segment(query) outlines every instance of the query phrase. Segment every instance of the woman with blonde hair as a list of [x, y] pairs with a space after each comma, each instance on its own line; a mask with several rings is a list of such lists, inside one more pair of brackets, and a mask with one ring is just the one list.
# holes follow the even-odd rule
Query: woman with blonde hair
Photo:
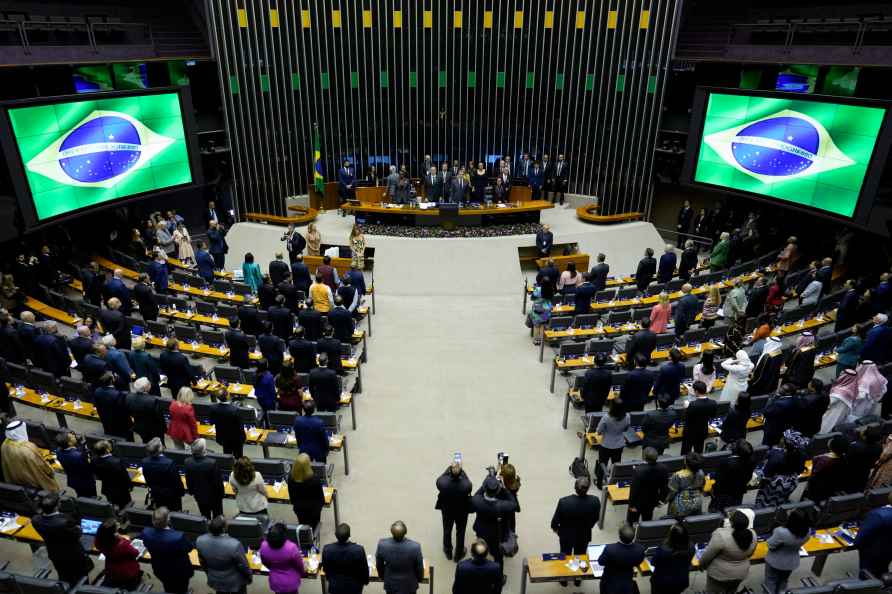
[[167, 432], [177, 448], [181, 450], [185, 449], [185, 445], [191, 445], [199, 436], [196, 416], [193, 405], [194, 394], [190, 387], [182, 387], [177, 394], [176, 401], [172, 402], [169, 409], [170, 421]]
[[349, 239], [349, 243], [351, 251], [351, 265], [356, 266], [358, 270], [362, 270], [364, 267], [364, 253], [366, 246], [366, 240], [359, 225], [354, 224], [351, 231]]
[[662, 291], [658, 297], [658, 303], [653, 306], [650, 313], [650, 322], [651, 320], [650, 330], [657, 334], [666, 332], [671, 313], [671, 305], [668, 292]]
[[710, 328], [715, 324], [718, 317], [718, 311], [722, 304], [722, 300], [718, 284], [709, 286], [707, 297], [703, 307], [700, 324], [700, 328]]
[[288, 491], [292, 507], [299, 523], [309, 525], [315, 529], [319, 523], [322, 508], [325, 502], [322, 484], [320, 480], [315, 474], [312, 467], [310, 458], [306, 453], [301, 453], [294, 460], [288, 480]]
[[[506, 489], [511, 492], [517, 502], [517, 513], [520, 509], [519, 500], [517, 500], [517, 495], [521, 486], [521, 481], [515, 467], [509, 463], [500, 464], [499, 471], [499, 476]], [[513, 532], [516, 528], [516, 519], [515, 514], [513, 511], [507, 518], [507, 525]]]
[[307, 250], [307, 254], [311, 256], [320, 256], [321, 240], [321, 235], [317, 229], [315, 223], [309, 223], [306, 235]]
[[268, 504], [266, 485], [261, 474], [255, 470], [253, 463], [249, 458], [242, 456], [236, 460], [228, 481], [236, 496], [236, 502], [240, 515], [255, 517], [260, 521], [265, 531], [269, 520], [267, 512]]

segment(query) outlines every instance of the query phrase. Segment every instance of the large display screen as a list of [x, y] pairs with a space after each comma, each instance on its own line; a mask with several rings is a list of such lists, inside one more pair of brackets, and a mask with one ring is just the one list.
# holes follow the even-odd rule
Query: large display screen
[[886, 108], [830, 101], [716, 92], [708, 92], [701, 136], [688, 146], [697, 150], [693, 174], [694, 182], [765, 196], [849, 218], [854, 215], [886, 113]]
[[20, 157], [37, 222], [125, 197], [192, 183], [193, 176], [179, 93], [172, 91], [147, 94], [76, 99], [57, 102], [8, 107], [7, 111], [13, 139]]

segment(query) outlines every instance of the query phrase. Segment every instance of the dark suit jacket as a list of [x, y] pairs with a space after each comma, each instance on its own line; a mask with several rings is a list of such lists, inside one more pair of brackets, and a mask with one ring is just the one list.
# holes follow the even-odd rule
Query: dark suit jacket
[[605, 262], [595, 264], [591, 271], [591, 281], [597, 292], [598, 291], [606, 290], [607, 277], [609, 274], [609, 265]]
[[169, 281], [169, 271], [166, 263], [155, 260], [149, 265], [148, 273], [154, 285], [155, 290], [161, 292], [167, 292]]
[[717, 402], [707, 397], [705, 398], [697, 398], [689, 404], [685, 412], [685, 418], [684, 435], [687, 440], [701, 440], [706, 438], [708, 434], [708, 423], [717, 416]]
[[654, 382], [654, 374], [646, 369], [636, 369], [628, 374], [627, 378], [621, 389], [621, 397], [628, 410], [642, 410], [647, 401]]
[[163, 439], [166, 431], [166, 425], [158, 397], [151, 394], [137, 393], [128, 393], [125, 398], [125, 403], [129, 414], [133, 419], [133, 431], [142, 437], [144, 442], [156, 437]]
[[637, 268], [635, 277], [636, 285], [639, 291], [644, 291], [652, 281], [656, 272], [656, 260], [652, 257], [644, 257], [639, 262]]
[[263, 331], [263, 324], [259, 318], [257, 308], [252, 306], [243, 306], [238, 308], [238, 317], [240, 321], [241, 330], [247, 334], [254, 335], [260, 335]]
[[620, 543], [614, 543], [606, 546], [598, 560], [599, 564], [605, 569], [601, 579], [600, 590], [601, 594], [637, 594], [637, 588], [633, 580], [633, 570], [644, 560], [645, 547], [637, 543], [626, 544]]
[[213, 258], [209, 252], [205, 250], [199, 249], [196, 253], [196, 262], [199, 275], [208, 282], [212, 282], [214, 279], [214, 272], [215, 264]]
[[33, 517], [32, 522], [33, 527], [43, 539], [49, 557], [58, 573], [68, 576], [82, 572], [86, 574], [92, 566], [92, 562], [88, 557], [80, 541], [81, 531], [79, 521], [69, 514], [56, 513], [48, 515], [40, 514]]
[[354, 330], [354, 323], [353, 318], [349, 311], [344, 306], [338, 306], [329, 311], [328, 320], [333, 329], [335, 338], [344, 343], [351, 343]]
[[59, 449], [56, 457], [63, 468], [66, 475], [67, 486], [73, 488], [79, 497], [96, 497], [96, 485], [94, 473], [90, 460], [84, 451], [78, 447]]
[[762, 443], [768, 445], [777, 445], [786, 429], [793, 427], [800, 412], [798, 399], [792, 396], [783, 396], [778, 394], [769, 398], [768, 402], [762, 412], [765, 420], [763, 431], [763, 438]]
[[696, 296], [689, 294], [681, 298], [675, 305], [673, 309], [673, 318], [676, 328], [676, 334], [678, 334], [678, 328], [682, 328], [686, 329], [693, 323], [700, 308], [700, 303]]
[[642, 430], [643, 434], [642, 447], [654, 447], [661, 451], [668, 447], [669, 443], [669, 433], [670, 429], [676, 420], [676, 414], [671, 410], [657, 410], [651, 411], [646, 414], [642, 423]]
[[132, 423], [126, 403], [126, 393], [120, 391], [113, 386], [96, 388], [93, 395], [95, 405], [105, 434], [128, 439], [132, 439]]
[[24, 353], [28, 359], [34, 360], [34, 344], [37, 337], [40, 333], [40, 331], [35, 325], [21, 322], [17, 324], [16, 329], [19, 340]]
[[313, 307], [301, 309], [298, 315], [299, 325], [304, 328], [304, 337], [308, 340], [318, 340], [322, 335], [322, 315]]
[[307, 373], [316, 366], [316, 347], [313, 341], [302, 338], [294, 338], [289, 343], [289, 352], [293, 360], [293, 365], [296, 372], [301, 373]]
[[65, 340], [61, 335], [43, 334], [37, 337], [34, 342], [34, 363], [45, 370], [50, 372], [57, 377], [63, 376], [67, 377], [70, 376], [70, 358], [67, 345]]
[[660, 258], [657, 275], [657, 279], [659, 283], [666, 283], [670, 281], [674, 275], [677, 261], [677, 256], [673, 251], [668, 253], [664, 253]]
[[246, 434], [239, 413], [238, 406], [232, 403], [217, 403], [211, 408], [210, 415], [210, 421], [215, 426], [216, 432], [216, 441], [222, 446], [237, 448], [246, 442]]
[[83, 360], [79, 365], [79, 369], [83, 376], [84, 381], [91, 383], [96, 383], [101, 376], [109, 369], [106, 360], [91, 352], [85, 356]]
[[[0, 327], [0, 357], [11, 363], [22, 364], [25, 360], [25, 356], [23, 348], [16, 329], [12, 322]], [[89, 348], [86, 352], [90, 352], [92, 349], [92, 343]]]
[[[277, 288], [270, 282], [264, 281], [258, 288], [257, 294], [260, 308], [264, 310], [268, 310], [276, 305], [276, 298], [278, 295]], [[288, 298], [286, 296], [286, 306], [288, 302]], [[287, 283], [280, 283], [283, 285]]]
[[550, 253], [554, 240], [553, 233], [550, 231], [545, 232], [540, 230], [536, 235], [536, 244], [537, 252], [544, 255]]
[[600, 514], [600, 503], [596, 497], [591, 495], [581, 496], [574, 494], [561, 498], [558, 502], [551, 521], [551, 529], [558, 534], [562, 552], [570, 552], [575, 547], [581, 547], [586, 545], [591, 541], [592, 529], [597, 522]]
[[[297, 305], [297, 296], [298, 288], [293, 282], [285, 280], [279, 283], [275, 289], [275, 293], [283, 295], [285, 299], [284, 307], [292, 311], [296, 309]], [[275, 296], [273, 296], [271, 302], [273, 305], [275, 302]]]
[[635, 364], [635, 359], [637, 354], [642, 354], [649, 362], [652, 354], [656, 347], [656, 334], [649, 330], [639, 330], [630, 338], [626, 347], [626, 366], [630, 368]]
[[269, 265], [269, 275], [273, 285], [279, 284], [290, 270], [289, 264], [283, 260], [273, 260]]
[[316, 349], [319, 354], [325, 353], [328, 357], [328, 362], [329, 368], [339, 373], [342, 371], [341, 354], [341, 343], [336, 338], [330, 337], [320, 339], [316, 341]]
[[186, 493], [177, 468], [173, 460], [160, 453], [158, 456], [143, 458], [141, 465], [147, 487], [153, 496], [165, 500], [181, 497]]
[[295, 286], [306, 294], [309, 290], [309, 288], [312, 283], [312, 279], [308, 267], [302, 262], [295, 262], [291, 265], [292, 279]]
[[584, 282], [579, 286], [577, 287], [575, 295], [575, 308], [574, 312], [576, 315], [590, 313], [591, 309], [591, 304], [596, 292], [594, 285], [590, 282]]
[[115, 338], [117, 348], [130, 349], [131, 336], [129, 325], [126, 320], [122, 309], [117, 310], [103, 309], [100, 313], [98, 317], [103, 330], [107, 333], [112, 334]]
[[160, 372], [167, 376], [167, 384], [175, 397], [181, 387], [188, 386], [197, 375], [184, 354], [178, 351], [171, 351], [165, 350], [160, 354], [159, 361]]
[[190, 578], [194, 575], [194, 570], [189, 557], [189, 553], [194, 547], [182, 532], [170, 529], [159, 530], [153, 527], [147, 527], [141, 532], [140, 537], [150, 554], [153, 571], [157, 578], [164, 582], [173, 582]]
[[369, 583], [369, 569], [365, 549], [360, 545], [350, 542], [345, 543], [335, 542], [324, 546], [320, 562], [328, 581], [328, 591], [332, 594], [360, 594], [364, 586]]
[[200, 503], [207, 505], [211, 505], [217, 502], [222, 502], [224, 495], [224, 486], [221, 471], [214, 459], [205, 456], [197, 457], [193, 455], [186, 459], [184, 465], [187, 488], [189, 493]]
[[284, 340], [288, 340], [291, 336], [294, 326], [294, 317], [289, 308], [276, 306], [270, 308], [268, 311], [269, 320], [272, 326], [272, 330], [275, 335]]
[[295, 229], [293, 233], [287, 241], [286, 246], [289, 253], [295, 256], [302, 253], [306, 246], [306, 239]]
[[308, 454], [313, 461], [324, 462], [327, 457], [329, 449], [329, 439], [324, 427], [323, 421], [317, 417], [311, 416], [300, 416], [295, 419], [294, 426], [294, 433], [296, 440], [301, 452]]
[[552, 175], [557, 182], [566, 183], [569, 177], [570, 171], [570, 165], [566, 159], [562, 162], [556, 160], [552, 166]]
[[652, 465], [645, 463], [635, 467], [631, 483], [629, 502], [629, 506], [637, 509], [638, 511], [652, 509], [656, 507], [665, 500], [668, 494], [668, 487], [669, 471], [663, 464], [657, 463]]
[[464, 559], [456, 567], [453, 586], [452, 590], [453, 594], [495, 594], [501, 591], [502, 572], [497, 562], [486, 559]]
[[105, 282], [105, 276], [103, 272], [94, 273], [87, 268], [81, 269], [81, 279], [84, 290], [85, 298], [88, 302], [97, 306], [101, 304], [103, 289]]
[[272, 334], [262, 334], [257, 339], [257, 344], [262, 356], [268, 361], [270, 373], [277, 374], [281, 369], [286, 345], [282, 339]]
[[875, 326], [868, 332], [861, 355], [861, 361], [869, 360], [878, 364], [882, 364], [890, 360], [892, 356], [892, 329], [887, 325]]
[[103, 293], [104, 299], [106, 303], [111, 297], [116, 297], [122, 302], [121, 310], [127, 315], [129, 315], [131, 307], [130, 296], [130, 291], [122, 280], [112, 277], [105, 283]]
[[449, 201], [453, 203], [463, 203], [471, 185], [459, 177], [455, 177], [451, 180], [448, 192]]
[[149, 284], [137, 283], [133, 289], [133, 298], [138, 304], [140, 313], [145, 320], [154, 320], [157, 318], [159, 309], [154, 291]]
[[660, 367], [657, 378], [654, 385], [654, 394], [659, 397], [660, 395], [665, 394], [674, 402], [680, 395], [680, 384], [684, 381], [685, 371], [685, 367], [683, 363], [674, 363], [670, 361]]
[[336, 372], [328, 368], [315, 368], [310, 371], [308, 380], [309, 390], [313, 398], [317, 405], [317, 410], [321, 411], [336, 412], [340, 406], [341, 381]]
[[544, 183], [545, 175], [545, 171], [543, 167], [536, 168], [531, 166], [528, 172], [528, 183], [531, 188], [541, 188]]
[[127, 470], [127, 465], [120, 459], [112, 455], [94, 458], [93, 467], [96, 479], [101, 480], [101, 493], [108, 501], [120, 507], [124, 506], [131, 501], [130, 493], [132, 489], [132, 482]]
[[79, 367], [88, 353], [91, 353], [93, 349], [93, 341], [87, 337], [77, 336], [69, 340], [68, 347]]
[[138, 379], [140, 377], [145, 377], [150, 380], [152, 386], [149, 393], [160, 396], [160, 389], [159, 384], [160, 380], [159, 365], [158, 361], [155, 357], [144, 351], [131, 351], [127, 354], [131, 369]]
[[225, 333], [225, 342], [230, 350], [229, 357], [230, 364], [242, 368], [246, 368], [250, 367], [250, 347], [246, 334], [240, 330], [232, 329]]
[[385, 591], [397, 593], [408, 593], [417, 591], [418, 584], [423, 578], [423, 559], [420, 544], [407, 538], [397, 542], [394, 538], [386, 538], [379, 541], [375, 554], [377, 571], [384, 584]]
[[697, 248], [691, 248], [683, 250], [678, 267], [678, 277], [684, 280], [689, 280], [691, 276], [691, 272], [696, 268], [698, 259], [697, 256]]
[[585, 412], [600, 412], [606, 402], [612, 387], [612, 374], [609, 369], [596, 367], [586, 371], [583, 378], [583, 382], [581, 388], [581, 395], [585, 408]]

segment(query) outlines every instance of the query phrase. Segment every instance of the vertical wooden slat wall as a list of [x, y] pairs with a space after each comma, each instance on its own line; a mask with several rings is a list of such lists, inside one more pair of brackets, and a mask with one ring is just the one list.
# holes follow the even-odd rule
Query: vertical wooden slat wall
[[682, 0], [208, 0], [212, 42], [224, 98], [224, 114], [231, 145], [236, 210], [285, 214], [285, 197], [304, 193], [312, 177], [313, 127], [318, 125], [326, 180], [333, 180], [343, 158], [354, 160], [360, 173], [384, 157], [396, 165], [406, 164], [417, 176], [424, 155], [463, 162], [497, 154], [566, 154], [571, 164], [570, 192], [599, 197], [603, 214], [638, 210], [649, 215], [653, 193], [653, 159], [667, 72], [673, 49]]

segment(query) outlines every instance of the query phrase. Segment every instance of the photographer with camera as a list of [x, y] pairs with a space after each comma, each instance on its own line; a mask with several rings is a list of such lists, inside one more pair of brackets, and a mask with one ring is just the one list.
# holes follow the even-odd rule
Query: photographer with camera
[[[482, 485], [473, 496], [471, 500], [472, 510], [477, 515], [473, 527], [478, 538], [486, 542], [494, 559], [498, 563], [503, 575], [502, 581], [503, 585], [505, 581], [504, 570], [504, 555], [513, 556], [517, 550], [517, 543], [516, 536], [509, 526], [509, 519], [518, 509], [517, 501], [514, 495], [498, 478], [495, 467], [488, 467], [488, 475]], [[507, 462], [507, 456], [500, 454], [500, 465], [504, 466]]]
[[465, 534], [468, 516], [470, 509], [470, 500], [472, 489], [472, 483], [462, 468], [462, 458], [460, 453], [456, 453], [453, 458], [453, 462], [436, 481], [438, 496], [435, 508], [441, 511], [443, 526], [443, 548], [447, 559], [453, 560], [452, 526], [455, 526], [456, 537], [454, 558], [457, 563], [466, 555], [465, 542]]

